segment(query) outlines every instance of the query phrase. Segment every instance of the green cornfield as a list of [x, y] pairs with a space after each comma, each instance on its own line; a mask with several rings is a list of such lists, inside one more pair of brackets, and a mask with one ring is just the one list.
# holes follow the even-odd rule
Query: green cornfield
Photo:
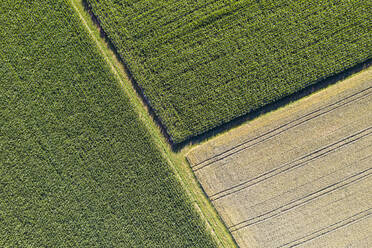
[[0, 148], [0, 247], [172, 247], [217, 247], [169, 165], [157, 149], [150, 135], [91, 39], [68, 1], [60, 0], [40, 0], [36, 1], [2, 0], [0, 4]]
[[174, 143], [178, 143], [273, 102], [372, 58], [372, 2], [365, 0], [242, 0], [238, 1], [226, 0], [135, 0], [109, 0], [105, 1], [87, 0], [87, 4], [97, 18], [101, 26], [131, 73], [133, 78]]

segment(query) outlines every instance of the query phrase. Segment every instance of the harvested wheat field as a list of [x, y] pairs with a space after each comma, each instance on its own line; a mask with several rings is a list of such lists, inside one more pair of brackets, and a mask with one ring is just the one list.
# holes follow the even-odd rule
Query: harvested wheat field
[[372, 70], [368, 69], [356, 75], [328, 88], [274, 112], [267, 114], [191, 150], [187, 157], [195, 174], [240, 247], [317, 247], [372, 247]]

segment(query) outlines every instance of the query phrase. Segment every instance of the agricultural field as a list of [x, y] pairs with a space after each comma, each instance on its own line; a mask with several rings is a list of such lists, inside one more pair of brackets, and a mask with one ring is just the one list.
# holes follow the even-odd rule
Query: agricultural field
[[196, 1], [176, 0], [163, 1], [155, 0], [123, 1], [106, 0], [108, 1], [86, 0], [88, 6], [97, 18], [107, 36], [130, 71], [131, 75], [174, 143], [178, 143], [257, 109], [365, 61], [372, 58], [371, 14], [372, 6], [370, 1], [360, 0], [316, 0], [312, 1], [268, 0], [263, 1], [243, 0], [238, 1], [212, 0], [200, 0]]
[[168, 163], [157, 148], [151, 136], [112, 72], [86, 31], [69, 1], [59, 0], [40, 0], [36, 1], [2, 0], [0, 4], [0, 167], [0, 247], [201, 247], [217, 247]]
[[238, 244], [240, 248], [267, 247], [311, 247], [315, 248], [372, 247], [372, 90], [372, 67], [348, 79], [290, 105], [256, 119], [191, 150], [187, 156], [194, 172], [210, 199], [225, 222]]

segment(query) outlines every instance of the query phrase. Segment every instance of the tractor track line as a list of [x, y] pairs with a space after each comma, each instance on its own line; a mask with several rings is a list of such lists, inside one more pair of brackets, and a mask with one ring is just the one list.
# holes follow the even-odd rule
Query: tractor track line
[[[372, 126], [367, 128], [342, 139], [338, 141], [316, 150], [299, 158], [295, 160], [281, 165], [271, 170], [253, 178], [221, 191], [211, 195], [210, 196], [211, 201], [215, 201], [222, 198], [257, 184], [265, 180], [269, 179], [282, 173], [287, 171], [301, 167], [305, 165], [309, 162], [314, 160], [325, 156], [328, 154], [346, 146], [372, 134]], [[365, 135], [364, 132], [368, 132]], [[304, 159], [306, 161], [300, 161]]]
[[350, 185], [357, 183], [367, 178], [372, 175], [372, 167], [357, 173], [349, 177], [342, 179], [342, 180], [316, 191], [309, 194], [277, 208], [255, 217], [246, 220], [234, 225], [229, 227], [232, 233], [246, 227], [262, 222], [282, 214], [286, 212], [290, 211], [295, 208], [306, 204], [321, 197], [338, 190]]
[[[286, 123], [280, 126], [239, 144], [222, 152], [211, 157], [203, 161], [192, 166], [193, 171], [197, 171], [206, 167], [218, 161], [222, 160], [226, 158], [242, 151], [246, 149], [254, 146], [272, 138], [286, 131], [302, 124], [306, 122], [331, 112], [339, 108], [347, 105], [356, 101], [361, 100], [366, 97], [372, 94], [372, 91], [365, 94], [363, 93], [372, 89], [372, 86], [346, 97], [336, 102], [323, 107], [289, 122]], [[351, 100], [346, 102], [342, 103], [341, 102], [359, 95], [359, 94], [363, 94], [357, 98]], [[243, 146], [257, 140], [259, 141], [244, 147]], [[328, 108], [334, 106], [336, 106], [332, 108], [323, 112], [320, 111]], [[317, 114], [307, 119], [301, 120], [312, 115]], [[290, 125], [297, 121], [301, 121], [291, 126]], [[277, 132], [273, 134], [273, 132]]]
[[347, 226], [363, 220], [372, 216], [372, 208], [370, 208], [353, 215], [345, 219], [328, 226], [324, 228], [298, 239], [280, 246], [277, 248], [286, 247], [296, 247], [312, 240], [323, 236], [336, 230]]

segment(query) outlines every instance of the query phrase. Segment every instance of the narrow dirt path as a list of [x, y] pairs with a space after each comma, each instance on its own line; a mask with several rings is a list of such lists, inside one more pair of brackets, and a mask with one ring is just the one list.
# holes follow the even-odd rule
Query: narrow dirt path
[[101, 53], [114, 74], [122, 86], [125, 88], [125, 84], [121, 77], [120, 77], [118, 72], [116, 68], [107, 55], [101, 43], [96, 37], [84, 18], [76, 4], [73, 0], [70, 0], [71, 5], [72, 5], [79, 17], [89, 34], [92, 39], [95, 43], [99, 49], [100, 53]]
[[104, 40], [97, 38], [97, 34], [95, 32], [87, 22], [85, 13], [82, 13], [82, 7], [79, 8], [78, 4], [80, 4], [79, 0], [68, 0], [78, 15], [82, 23], [107, 63], [134, 107], [140, 118], [152, 136], [160, 152], [172, 168], [177, 178], [189, 197], [195, 209], [199, 213], [207, 228], [215, 239], [219, 247], [237, 247], [235, 242], [225, 226], [222, 223], [218, 215], [213, 207], [202, 191], [191, 170], [185, 160], [183, 154], [174, 154], [169, 146], [161, 136], [160, 128], [156, 126], [155, 122], [151, 118], [146, 107], [131, 84], [130, 80], [124, 69], [122, 64], [117, 59], [114, 53], [107, 48], [107, 44]]

